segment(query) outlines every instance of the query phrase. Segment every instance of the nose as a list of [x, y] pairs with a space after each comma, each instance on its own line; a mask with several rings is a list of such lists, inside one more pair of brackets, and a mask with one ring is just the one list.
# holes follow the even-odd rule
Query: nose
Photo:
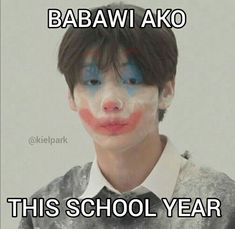
[[108, 99], [108, 100], [103, 101], [103, 105], [102, 106], [104, 111], [107, 112], [118, 112], [122, 110], [122, 104], [121, 100], [117, 99], [111, 99], [113, 100]]
[[108, 113], [114, 112], [118, 112], [122, 110], [123, 110], [124, 103], [123, 96], [123, 90], [120, 86], [118, 80], [117, 82], [117, 78], [115, 70], [112, 68], [109, 69], [109, 70], [105, 72], [105, 81], [102, 92], [101, 103], [101, 108], [103, 111], [104, 112]]

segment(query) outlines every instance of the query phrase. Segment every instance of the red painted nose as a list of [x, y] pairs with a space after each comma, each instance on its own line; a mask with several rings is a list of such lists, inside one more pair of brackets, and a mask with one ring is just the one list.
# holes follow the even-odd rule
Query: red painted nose
[[105, 101], [103, 104], [103, 108], [105, 112], [110, 112], [117, 111], [121, 110], [121, 105], [119, 101]]

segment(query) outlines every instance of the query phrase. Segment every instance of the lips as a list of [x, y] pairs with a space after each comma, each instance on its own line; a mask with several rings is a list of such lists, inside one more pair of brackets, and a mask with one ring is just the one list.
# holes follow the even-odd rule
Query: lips
[[97, 126], [96, 130], [101, 133], [107, 135], [116, 135], [125, 133], [129, 131], [134, 128], [133, 123], [132, 123], [130, 118], [126, 119], [108, 119], [102, 120], [104, 119], [98, 119]]
[[80, 109], [79, 113], [82, 120], [94, 130], [102, 134], [107, 135], [117, 135], [129, 132], [133, 130], [136, 126], [141, 116], [141, 112], [133, 112], [129, 117], [125, 119], [121, 118], [95, 118], [92, 114], [88, 109]]
[[104, 132], [102, 131], [103, 133], [107, 133], [106, 132], [112, 134], [110, 133], [116, 134], [121, 133], [121, 132], [124, 128], [124, 127], [128, 125], [119, 125], [115, 124], [117, 125], [111, 125], [101, 126], [100, 131], [103, 127], [104, 131]]
[[107, 126], [123, 126], [128, 124], [128, 120], [122, 119], [107, 119], [105, 120], [100, 120], [100, 126], [106, 127]]
[[100, 127], [101, 128], [105, 128], [103, 129], [111, 133], [116, 133], [120, 132], [123, 128], [128, 126], [128, 121], [124, 120], [108, 120], [101, 122]]
[[128, 126], [128, 122], [127, 120], [123, 120], [117, 119], [113, 120], [113, 119], [111, 120], [107, 119], [109, 120], [102, 121], [100, 122], [100, 126], [96, 129], [100, 132], [104, 134], [113, 135], [115, 135], [127, 132]]

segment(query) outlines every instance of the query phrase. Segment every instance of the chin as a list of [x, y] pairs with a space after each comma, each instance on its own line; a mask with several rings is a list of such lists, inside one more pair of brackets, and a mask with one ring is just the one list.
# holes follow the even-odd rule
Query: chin
[[120, 135], [107, 135], [109, 136], [101, 135], [97, 135], [93, 138], [96, 144], [97, 144], [104, 149], [107, 150], [114, 152], [114, 151], [118, 152], [122, 152], [129, 149], [133, 147], [140, 142], [140, 139], [136, 139], [136, 135], [135, 137], [130, 134], [124, 134]]

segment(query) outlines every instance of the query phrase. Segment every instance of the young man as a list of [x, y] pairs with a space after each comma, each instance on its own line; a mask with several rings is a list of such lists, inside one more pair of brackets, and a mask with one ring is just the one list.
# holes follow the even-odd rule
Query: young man
[[[158, 126], [171, 102], [173, 97], [178, 53], [175, 37], [171, 29], [165, 27], [159, 28], [146, 27], [140, 29], [140, 24], [144, 14], [144, 9], [128, 5], [118, 4], [101, 7], [104, 11], [108, 8], [112, 10], [130, 8], [135, 9], [135, 28], [104, 28], [100, 25], [95, 28], [83, 29], [69, 28], [66, 33], [60, 45], [58, 67], [64, 75], [69, 87], [69, 103], [72, 110], [78, 113], [86, 129], [94, 141], [96, 155], [94, 161], [85, 165], [73, 168], [63, 176], [55, 180], [37, 192], [33, 197], [46, 199], [51, 198], [56, 198], [62, 203], [71, 198], [77, 198], [81, 200], [88, 198], [101, 199], [103, 205], [109, 197], [113, 201], [118, 198], [122, 198], [127, 202], [134, 198], [142, 200], [149, 199], [151, 212], [158, 212], [156, 217], [134, 217], [128, 214], [121, 218], [115, 216], [107, 217], [103, 215], [99, 217], [68, 217], [63, 208], [57, 218], [44, 217], [40, 218], [29, 217], [21, 221], [20, 228], [39, 228], [43, 229], [56, 228], [175, 228], [232, 228], [235, 205], [235, 183], [226, 175], [207, 168], [198, 167], [189, 158], [189, 153], [180, 155], [167, 137], [159, 134]], [[174, 207], [172, 216], [168, 218], [166, 207], [160, 199], [165, 198], [170, 202], [174, 198], [192, 198], [191, 209], [196, 198], [200, 198], [205, 205], [207, 198], [218, 198], [221, 202], [220, 210], [223, 217], [216, 217], [218, 206], [214, 206], [211, 217], [204, 217], [204, 213], [196, 214], [192, 217], [179, 217], [179, 209]], [[90, 11], [95, 16], [97, 8]], [[190, 210], [184, 207], [187, 213]]]

